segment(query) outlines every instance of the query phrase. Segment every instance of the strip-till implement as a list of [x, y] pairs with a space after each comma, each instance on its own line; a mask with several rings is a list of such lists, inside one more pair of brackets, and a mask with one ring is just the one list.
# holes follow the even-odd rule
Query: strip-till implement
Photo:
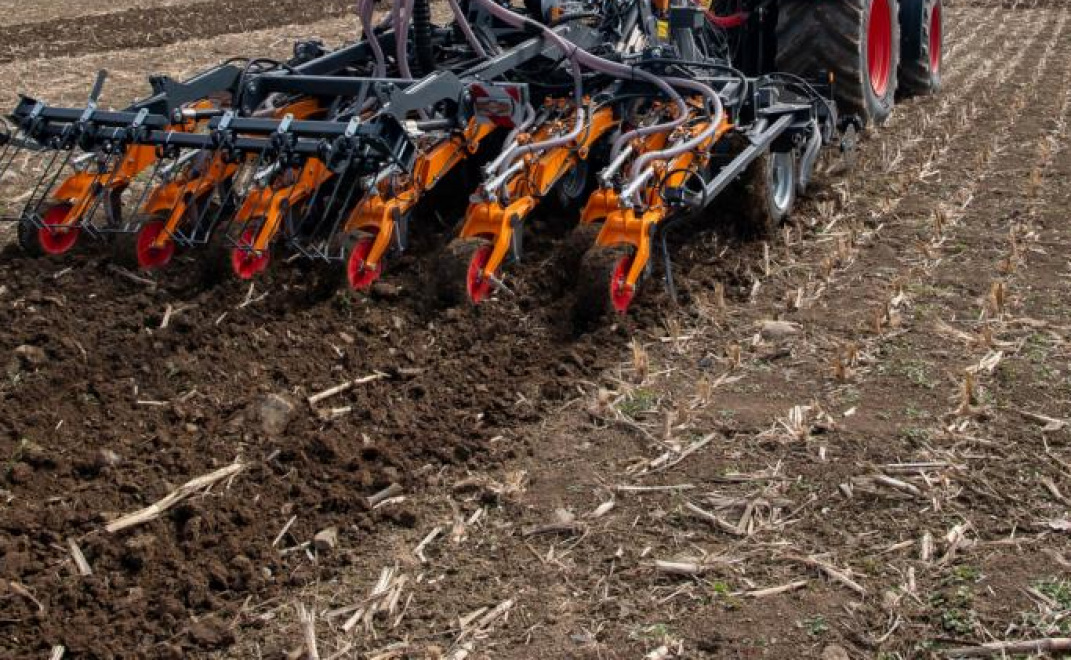
[[431, 24], [429, 0], [399, 0], [381, 22], [374, 22], [372, 0], [360, 0], [361, 40], [333, 51], [316, 42], [300, 42], [288, 62], [262, 58], [229, 61], [183, 82], [154, 76], [151, 96], [117, 112], [98, 107], [106, 75], [100, 72], [84, 107], [63, 109], [23, 96], [0, 139], [0, 180], [24, 181], [28, 150], [41, 167], [13, 216], [19, 243], [31, 255], [63, 255], [84, 237], [113, 240], [117, 256], [145, 270], [168, 266], [176, 250], [203, 247], [204, 260], [247, 280], [266, 270], [277, 250], [336, 265], [351, 288], [366, 289], [382, 275], [392, 256], [408, 248], [412, 232], [439, 231], [423, 222], [438, 191], [468, 204], [445, 219], [457, 223], [434, 272], [436, 289], [447, 303], [482, 303], [503, 287], [507, 265], [520, 259], [536, 213], [569, 223], [589, 246], [574, 274], [581, 317], [625, 312], [659, 261], [672, 288], [667, 231], [684, 220], [711, 217], [729, 194], [745, 196], [742, 221], [755, 233], [774, 231], [811, 180], [818, 157], [828, 145], [850, 146], [855, 129], [884, 120], [893, 104], [901, 68], [907, 93], [933, 91], [940, 85], [941, 0], [719, 0], [707, 6], [691, 0], [544, 0], [513, 7], [490, 0], [447, 0], [454, 20], [444, 27]]

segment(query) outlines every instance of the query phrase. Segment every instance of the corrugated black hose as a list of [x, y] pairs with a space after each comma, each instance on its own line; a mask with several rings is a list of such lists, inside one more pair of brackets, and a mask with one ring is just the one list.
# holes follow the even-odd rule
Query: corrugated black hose
[[432, 30], [430, 0], [414, 0], [412, 19], [414, 34], [414, 43], [417, 62], [422, 74], [426, 75], [434, 71], [436, 67], [432, 39]]

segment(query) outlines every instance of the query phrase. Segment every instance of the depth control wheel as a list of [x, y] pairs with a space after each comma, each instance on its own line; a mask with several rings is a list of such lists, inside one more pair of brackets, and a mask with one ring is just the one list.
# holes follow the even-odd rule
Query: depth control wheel
[[164, 244], [158, 247], [153, 246], [157, 239], [165, 230], [167, 217], [163, 215], [157, 215], [145, 219], [136, 233], [119, 233], [115, 239], [114, 252], [116, 260], [124, 265], [145, 270], [162, 269], [170, 263], [175, 253], [176, 245], [170, 238], [165, 239]]
[[376, 235], [366, 234], [354, 234], [349, 240], [346, 264], [347, 281], [351, 289], [357, 291], [363, 291], [369, 289], [379, 278], [383, 271], [383, 264], [382, 259], [374, 268], [368, 267], [366, 262], [376, 239]]
[[452, 240], [438, 261], [436, 291], [440, 302], [447, 305], [456, 305], [467, 301], [475, 305], [485, 301], [493, 293], [494, 286], [491, 280], [483, 276], [482, 271], [490, 258], [492, 251], [492, 245], [488, 240], [481, 238], [460, 238]]
[[77, 227], [62, 226], [74, 206], [64, 203], [58, 203], [47, 207], [41, 215], [41, 222], [44, 226], [40, 227], [30, 217], [22, 217], [19, 221], [17, 231], [17, 240], [20, 247], [30, 256], [37, 257], [48, 255], [60, 255], [69, 251], [76, 244], [81, 230]]
[[574, 310], [574, 320], [579, 327], [589, 326], [613, 314], [625, 315], [635, 298], [639, 284], [634, 288], [627, 285], [627, 276], [633, 264], [634, 256], [633, 248], [594, 246], [584, 255], [579, 269]]
[[776, 236], [785, 220], [790, 216], [795, 203], [797, 191], [797, 160], [794, 152], [777, 152], [767, 151], [753, 162], [738, 181], [735, 195], [738, 206], [734, 218], [738, 232], [746, 239], [762, 239]]
[[270, 248], [258, 254], [251, 249], [254, 244], [261, 225], [257, 223], [245, 227], [240, 236], [237, 246], [232, 248], [230, 257], [232, 270], [237, 277], [242, 280], [249, 280], [266, 270], [270, 262]]

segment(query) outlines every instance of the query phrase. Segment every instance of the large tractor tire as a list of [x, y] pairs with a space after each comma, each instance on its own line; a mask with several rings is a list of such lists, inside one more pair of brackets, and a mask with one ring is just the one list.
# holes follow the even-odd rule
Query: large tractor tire
[[900, 22], [902, 33], [901, 57], [899, 71], [900, 92], [905, 95], [922, 95], [935, 93], [940, 89], [943, 52], [943, 21], [942, 0], [900, 0]]
[[780, 0], [777, 29], [777, 69], [812, 79], [831, 74], [834, 81], [834, 94], [841, 113], [858, 115], [865, 124], [882, 124], [888, 117], [894, 107], [901, 47], [898, 0]]

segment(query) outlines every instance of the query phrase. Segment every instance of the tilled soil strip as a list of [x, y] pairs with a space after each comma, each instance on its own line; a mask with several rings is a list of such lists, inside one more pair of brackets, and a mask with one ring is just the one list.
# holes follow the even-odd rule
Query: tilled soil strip
[[192, 40], [264, 29], [280, 25], [313, 23], [327, 18], [342, 16], [352, 11], [353, 3], [340, 0], [276, 0], [254, 6], [240, 0], [213, 0], [186, 5], [148, 8], [134, 8], [112, 13], [0, 27], [0, 63], [25, 59], [80, 55], [94, 52], [158, 46]]
[[99, 15], [124, 11], [134, 7], [144, 8], [174, 6], [210, 0], [110, 0], [106, 5], [98, 0], [67, 0], [63, 3], [49, 2], [27, 2], [23, 0], [0, 0], [0, 26], [15, 26], [51, 20]]

